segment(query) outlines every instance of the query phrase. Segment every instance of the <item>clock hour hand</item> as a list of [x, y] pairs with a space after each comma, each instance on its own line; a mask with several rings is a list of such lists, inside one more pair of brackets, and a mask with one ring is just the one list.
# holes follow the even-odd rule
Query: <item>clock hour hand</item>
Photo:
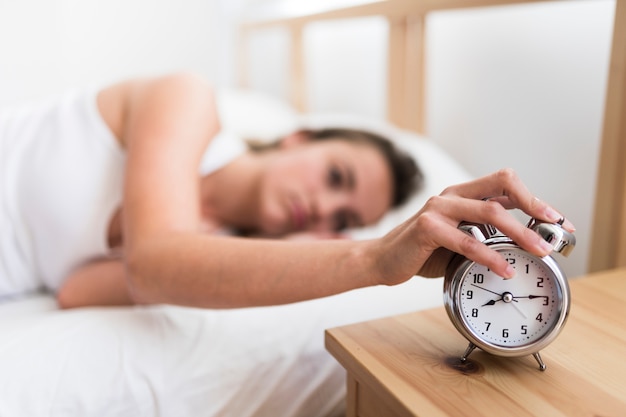
[[496, 302], [501, 301], [503, 300], [502, 295], [498, 293], [483, 287], [479, 286], [475, 284], [470, 284], [475, 287], [491, 293], [497, 295], [501, 297], [499, 299], [491, 300], [490, 300], [481, 306], [482, 307], [487, 306], [491, 306], [496, 304]]

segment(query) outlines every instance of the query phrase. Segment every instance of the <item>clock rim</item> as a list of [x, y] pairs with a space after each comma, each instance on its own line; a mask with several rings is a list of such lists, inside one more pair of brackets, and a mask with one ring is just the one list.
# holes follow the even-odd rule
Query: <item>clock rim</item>
[[539, 261], [544, 262], [549, 269], [553, 271], [556, 278], [556, 284], [560, 287], [562, 296], [557, 319], [553, 325], [538, 339], [532, 342], [515, 346], [505, 346], [493, 343], [483, 339], [467, 325], [463, 318], [459, 300], [460, 294], [460, 284], [462, 279], [471, 267], [477, 263], [457, 254], [447, 269], [444, 281], [444, 303], [446, 311], [451, 321], [458, 331], [470, 342], [481, 349], [489, 353], [500, 356], [515, 357], [536, 353], [544, 348], [554, 341], [563, 328], [568, 318], [571, 302], [569, 286], [567, 278], [561, 268], [551, 256], [539, 257], [526, 251], [511, 241], [503, 242], [501, 238], [494, 242], [483, 242], [495, 250], [500, 251], [515, 249]]

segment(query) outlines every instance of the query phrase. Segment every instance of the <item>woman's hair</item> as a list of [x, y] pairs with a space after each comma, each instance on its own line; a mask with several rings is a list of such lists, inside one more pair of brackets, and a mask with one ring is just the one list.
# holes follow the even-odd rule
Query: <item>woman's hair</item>
[[[393, 192], [392, 207], [396, 207], [406, 202], [411, 195], [420, 189], [423, 183], [423, 174], [412, 157], [405, 152], [399, 149], [387, 138], [381, 135], [364, 130], [341, 128], [325, 128], [321, 129], [309, 129], [298, 131], [312, 141], [333, 140], [342, 140], [357, 144], [362, 144], [376, 148], [385, 158], [392, 174]], [[280, 140], [268, 143], [249, 140], [248, 147], [255, 152], [278, 148]]]

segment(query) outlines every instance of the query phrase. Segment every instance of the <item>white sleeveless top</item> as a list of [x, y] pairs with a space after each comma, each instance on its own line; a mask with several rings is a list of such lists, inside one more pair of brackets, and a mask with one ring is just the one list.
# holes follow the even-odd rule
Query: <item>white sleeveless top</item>
[[[84, 92], [74, 92], [38, 105], [5, 111], [0, 116], [0, 300], [44, 288], [55, 291], [73, 268], [92, 258], [106, 255], [108, 223], [122, 199], [122, 185], [126, 160], [125, 153], [100, 115], [96, 103], [96, 89]], [[233, 135], [223, 132], [214, 139], [204, 155], [200, 172], [205, 174], [218, 169], [246, 150], [244, 143]]]

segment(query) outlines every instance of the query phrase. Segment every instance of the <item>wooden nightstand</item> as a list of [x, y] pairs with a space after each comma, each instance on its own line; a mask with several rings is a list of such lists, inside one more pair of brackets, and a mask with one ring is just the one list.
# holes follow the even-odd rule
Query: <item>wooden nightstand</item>
[[541, 372], [532, 356], [517, 358], [499, 358], [477, 350], [464, 365], [459, 359], [468, 343], [451, 325], [444, 307], [326, 330], [326, 347], [348, 372], [348, 417], [445, 416], [455, 417], [464, 416], [550, 416], [612, 416], [619, 417], [626, 416], [626, 269], [620, 269], [571, 280], [572, 304], [569, 320], [558, 339], [541, 352], [548, 370]]

